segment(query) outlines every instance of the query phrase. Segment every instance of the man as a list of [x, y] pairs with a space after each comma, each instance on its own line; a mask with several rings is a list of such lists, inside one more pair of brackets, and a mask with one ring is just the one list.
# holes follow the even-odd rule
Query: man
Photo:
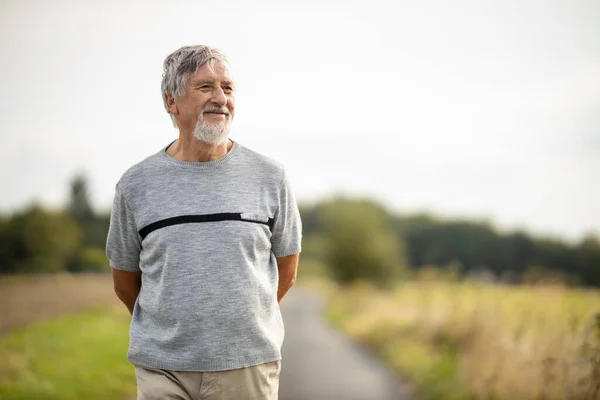
[[235, 88], [227, 59], [218, 49], [206, 46], [188, 46], [179, 49], [165, 59], [162, 86], [164, 105], [179, 133], [178, 139], [126, 171], [117, 184], [107, 242], [107, 254], [112, 268], [115, 291], [132, 315], [128, 359], [135, 365], [139, 400], [204, 399], [210, 400], [277, 399], [284, 328], [278, 304], [295, 281], [301, 242], [301, 223], [295, 199], [282, 166], [228, 138], [234, 111]]

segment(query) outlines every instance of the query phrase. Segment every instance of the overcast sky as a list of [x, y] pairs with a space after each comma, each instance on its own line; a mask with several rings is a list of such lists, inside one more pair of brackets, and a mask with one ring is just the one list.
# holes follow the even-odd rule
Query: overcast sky
[[338, 193], [373, 196], [397, 212], [430, 211], [441, 215], [485, 218], [504, 229], [523, 228], [532, 232], [574, 239], [600, 229], [600, 4], [597, 0], [527, 1], [311, 1], [283, 2], [236, 1], [0, 1], [0, 212], [10, 212], [34, 200], [57, 207], [66, 200], [68, 181], [80, 170], [87, 174], [96, 207], [109, 209], [117, 180], [128, 167], [165, 146], [177, 136], [162, 105], [160, 86], [163, 58], [181, 45], [208, 44], [220, 47], [228, 56], [239, 85], [232, 139], [285, 164], [299, 200], [311, 201]]

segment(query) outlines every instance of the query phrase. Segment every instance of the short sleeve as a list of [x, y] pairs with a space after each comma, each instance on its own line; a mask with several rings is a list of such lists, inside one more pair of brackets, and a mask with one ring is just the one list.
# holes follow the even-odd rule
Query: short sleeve
[[299, 253], [301, 251], [302, 225], [298, 206], [289, 181], [284, 171], [284, 173], [278, 197], [278, 208], [274, 218], [273, 230], [271, 239], [272, 251], [276, 257], [281, 257]]
[[110, 223], [106, 246], [106, 253], [110, 262], [110, 266], [115, 269], [134, 272], [139, 271], [139, 262], [141, 247], [141, 241], [136, 226], [133, 214], [126, 201], [124, 196], [117, 185], [110, 218]]

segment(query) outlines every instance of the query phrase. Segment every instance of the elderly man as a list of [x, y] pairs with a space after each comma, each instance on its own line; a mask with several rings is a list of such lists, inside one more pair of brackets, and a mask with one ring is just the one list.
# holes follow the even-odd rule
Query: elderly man
[[107, 241], [107, 254], [112, 268], [115, 291], [132, 315], [128, 359], [135, 365], [139, 399], [208, 399], [212, 400], [277, 399], [284, 328], [278, 303], [295, 281], [301, 242], [301, 223], [297, 205], [284, 170], [280, 164], [250, 150], [228, 137], [234, 113], [235, 86], [226, 57], [217, 49], [206, 46], [181, 47], [165, 59], [162, 86], [164, 105], [179, 132], [177, 140], [127, 170], [117, 183]]

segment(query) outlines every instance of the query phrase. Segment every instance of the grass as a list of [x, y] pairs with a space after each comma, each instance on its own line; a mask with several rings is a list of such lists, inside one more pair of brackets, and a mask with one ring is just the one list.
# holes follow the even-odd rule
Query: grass
[[390, 292], [382, 292], [365, 283], [344, 288], [320, 282], [321, 291], [328, 294], [328, 317], [331, 323], [369, 346], [392, 367], [411, 381], [423, 398], [457, 400], [475, 399], [590, 400], [600, 399], [600, 291], [567, 289], [560, 287], [511, 287], [469, 283], [413, 282], [400, 285]]
[[[368, 345], [399, 374], [409, 379], [423, 399], [467, 400], [473, 399], [592, 400], [600, 399], [600, 292], [550, 287], [515, 287], [470, 283], [407, 282], [386, 293], [364, 283], [342, 288], [328, 281], [323, 266], [313, 262], [304, 266], [299, 282], [316, 288], [328, 296], [328, 317], [332, 324]], [[0, 279], [0, 300], [6, 298], [0, 319], [10, 316], [16, 321], [20, 318], [28, 325], [0, 336], [0, 399], [12, 400], [131, 399], [135, 393], [134, 367], [126, 360], [129, 317], [123, 305], [113, 306], [114, 297], [109, 277], [90, 276], [79, 279], [72, 277], [40, 277], [32, 281], [15, 277]], [[50, 319], [85, 306], [97, 307], [91, 311]]]
[[0, 352], [2, 359], [0, 366], [0, 399], [28, 400], [131, 399], [136, 394], [134, 367], [125, 359], [129, 341], [128, 331], [129, 317], [124, 307], [101, 307], [79, 314], [65, 316], [49, 321], [40, 322], [0, 337]]

